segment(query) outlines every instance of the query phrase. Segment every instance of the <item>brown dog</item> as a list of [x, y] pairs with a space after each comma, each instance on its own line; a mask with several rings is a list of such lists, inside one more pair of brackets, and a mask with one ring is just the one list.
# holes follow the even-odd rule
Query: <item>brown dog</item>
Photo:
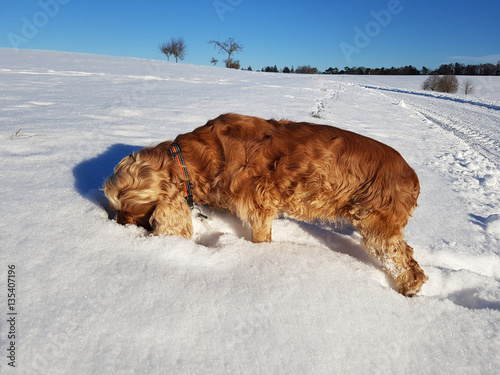
[[148, 147], [123, 159], [105, 183], [104, 192], [117, 216], [118, 223], [140, 225], [161, 235], [176, 235], [189, 238], [194, 235], [189, 202], [228, 210], [252, 226], [252, 242], [271, 241], [272, 221], [284, 213], [293, 218], [306, 221], [348, 219], [361, 234], [367, 251], [379, 260], [396, 283], [399, 293], [409, 296], [418, 293], [427, 277], [413, 257], [413, 250], [404, 240], [403, 230], [416, 206], [420, 188], [417, 175], [397, 151], [388, 146], [366, 137], [330, 126], [263, 119], [235, 114], [224, 114], [189, 133], [178, 136], [174, 142], [164, 142], [154, 147]]

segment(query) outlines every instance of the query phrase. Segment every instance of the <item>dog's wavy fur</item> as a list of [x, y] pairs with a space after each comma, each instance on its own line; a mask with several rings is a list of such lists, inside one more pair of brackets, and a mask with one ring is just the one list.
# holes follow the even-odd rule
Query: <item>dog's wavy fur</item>
[[[362, 235], [366, 249], [374, 257], [380, 260], [390, 276], [394, 279], [400, 293], [409, 296], [417, 294], [427, 277], [413, 257], [413, 250], [404, 240], [403, 230], [416, 206], [420, 189], [417, 175], [397, 151], [388, 146], [367, 137], [330, 126], [271, 120], [233, 114], [224, 114], [191, 132], [177, 136], [174, 142], [180, 145], [192, 185], [195, 203], [228, 210], [252, 226], [252, 242], [271, 241], [271, 222], [283, 213], [292, 218], [306, 221], [347, 219]], [[118, 223], [140, 225], [160, 235], [176, 235], [189, 238], [194, 234], [190, 210], [185, 198], [184, 187], [185, 177], [169, 151], [172, 142], [168, 141], [153, 147], [149, 147], [124, 158], [105, 182], [104, 191], [112, 209], [116, 211]]]

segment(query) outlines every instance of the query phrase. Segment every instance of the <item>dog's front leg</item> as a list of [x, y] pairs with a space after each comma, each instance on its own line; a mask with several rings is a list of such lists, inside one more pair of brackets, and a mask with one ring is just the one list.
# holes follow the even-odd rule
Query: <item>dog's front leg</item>
[[252, 230], [252, 242], [256, 243], [263, 242], [271, 242], [272, 238], [272, 219], [268, 219], [261, 221], [255, 221], [251, 222]]

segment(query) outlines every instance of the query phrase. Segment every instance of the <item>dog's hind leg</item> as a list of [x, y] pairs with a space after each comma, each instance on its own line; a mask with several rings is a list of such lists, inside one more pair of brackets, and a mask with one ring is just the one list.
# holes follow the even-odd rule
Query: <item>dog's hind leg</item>
[[386, 241], [382, 247], [382, 251], [380, 255], [381, 260], [384, 267], [388, 273], [395, 281], [399, 293], [408, 296], [412, 296], [418, 293], [428, 278], [417, 262], [413, 257], [413, 249], [401, 238]]
[[[405, 254], [401, 269], [403, 270], [398, 276], [394, 275], [396, 284], [398, 288], [398, 292], [406, 296], [412, 296], [416, 294], [421, 290], [422, 286], [428, 279], [421, 267], [413, 257], [413, 250], [405, 241], [401, 241], [400, 248], [401, 248], [400, 252]], [[397, 269], [398, 259], [392, 259], [387, 262], [386, 268], [395, 265]]]
[[418, 293], [428, 278], [417, 262], [413, 257], [413, 250], [404, 240], [403, 228], [386, 221], [376, 215], [365, 219], [358, 228], [363, 236], [363, 242], [369, 253], [377, 258], [381, 261], [384, 268], [395, 282], [399, 293], [408, 296], [412, 296]]

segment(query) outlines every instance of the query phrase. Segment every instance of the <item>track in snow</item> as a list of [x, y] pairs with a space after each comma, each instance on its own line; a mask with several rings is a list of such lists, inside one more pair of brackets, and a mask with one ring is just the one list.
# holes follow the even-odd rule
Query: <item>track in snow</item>
[[432, 93], [425, 93], [407, 90], [394, 89], [367, 85], [359, 85], [363, 88], [390, 92], [391, 96], [404, 101], [405, 105], [419, 113], [430, 121], [460, 138], [476, 151], [496, 165], [500, 167], [500, 106], [472, 99], [463, 99]]

